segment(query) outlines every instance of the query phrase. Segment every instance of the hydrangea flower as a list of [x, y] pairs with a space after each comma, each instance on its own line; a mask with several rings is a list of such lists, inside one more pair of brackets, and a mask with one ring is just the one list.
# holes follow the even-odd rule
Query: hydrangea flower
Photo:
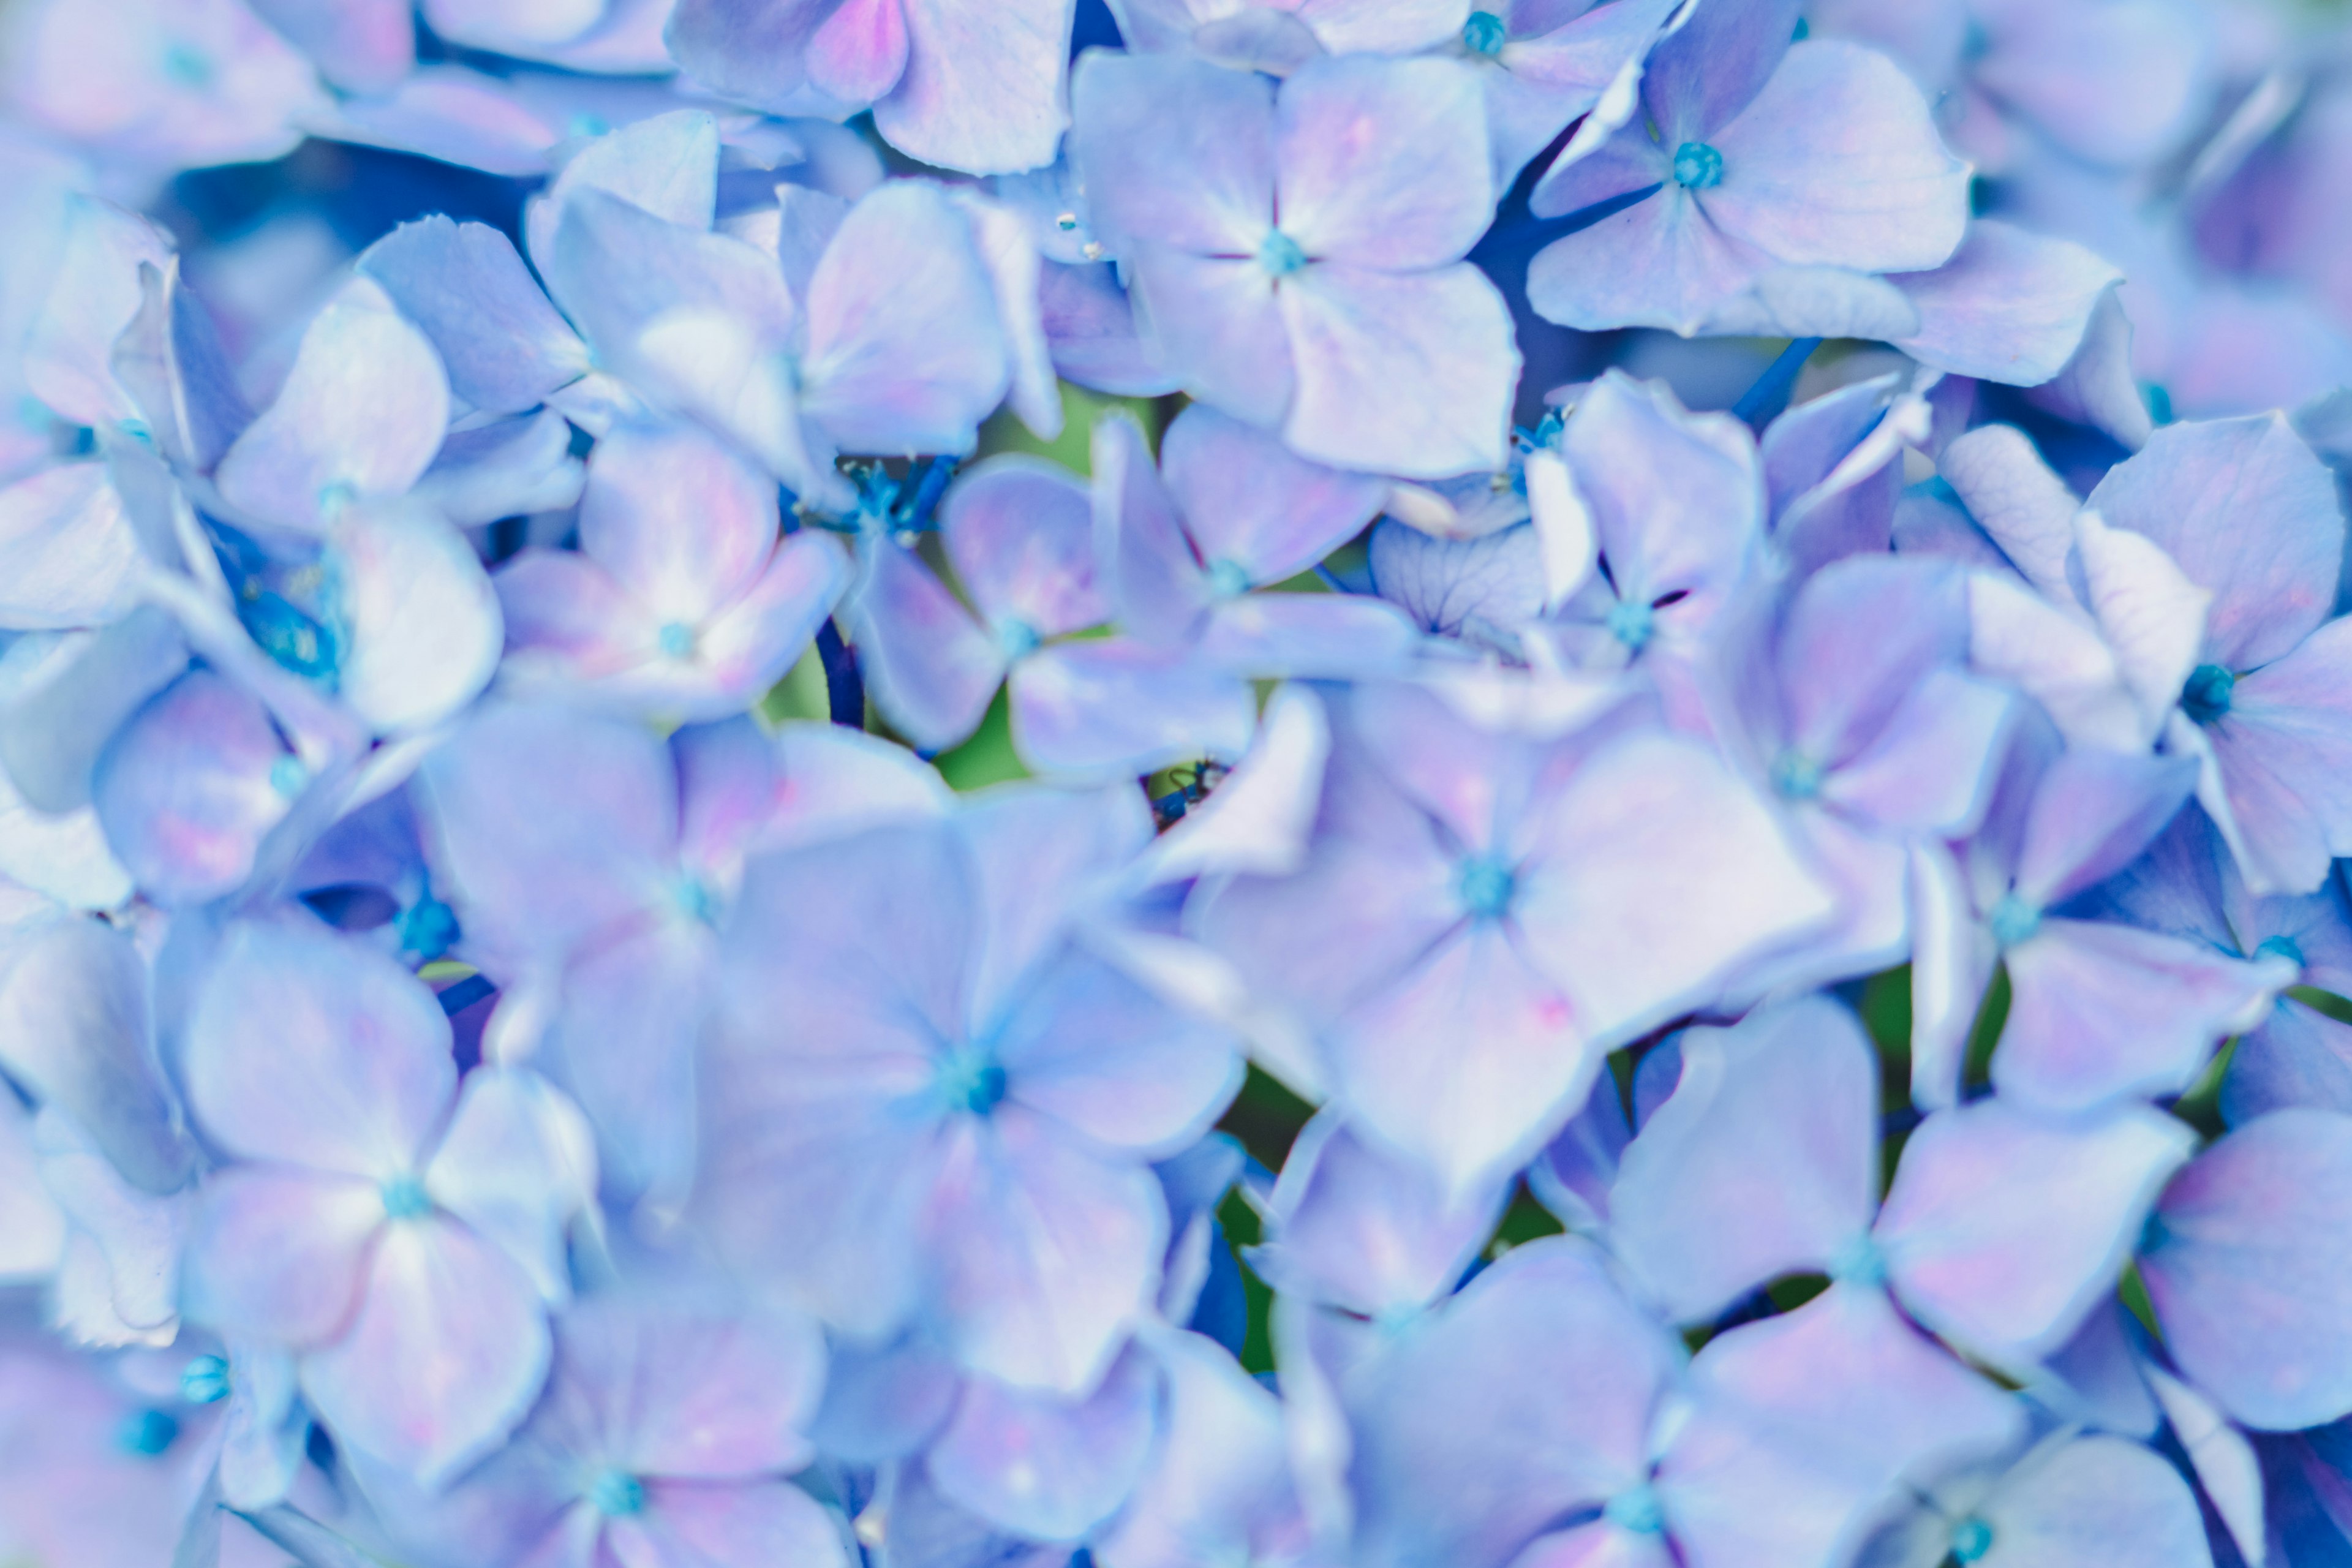
[[592, 1184], [566, 1108], [522, 1076], [478, 1072], [459, 1090], [446, 1020], [423, 984], [375, 952], [316, 931], [248, 924], [231, 932], [194, 1008], [184, 1049], [190, 1105], [200, 1129], [231, 1163], [206, 1182], [191, 1246], [191, 1315], [223, 1331], [297, 1352], [304, 1396], [344, 1439], [434, 1487], [502, 1442], [539, 1394], [550, 1355], [544, 1305], [569, 1289], [560, 1265], [562, 1231]]
[[[1276, 430], [1299, 455], [1327, 464], [1433, 478], [1501, 464], [1517, 356], [1501, 297], [1463, 258], [1489, 220], [1495, 199], [1475, 76], [1455, 62], [1345, 58], [1308, 65], [1279, 85], [1180, 57], [1088, 55], [1073, 75], [1073, 161], [1088, 190], [1095, 229], [1129, 274], [1148, 342], [1185, 390], [1243, 421]], [[1173, 119], [1199, 124], [1199, 142], [1172, 142], [1159, 132]]]
[[[1790, 43], [1798, 6], [1790, 0], [1763, 5], [1701, 8], [1654, 50], [1642, 82], [1642, 110], [1611, 140], [1580, 159], [1557, 161], [1535, 188], [1530, 206], [1540, 216], [1558, 216], [1622, 203], [1621, 209], [1548, 246], [1528, 267], [1528, 300], [1545, 317], [1584, 331], [1644, 324], [1690, 333], [1706, 329], [1714, 313], [1780, 268], [1832, 268], [1858, 274], [1912, 272], [1941, 266], [1960, 244], [1967, 218], [1967, 165], [1945, 150], [1917, 89], [1882, 54], [1826, 38]], [[1822, 329], [1836, 331], [1848, 296], [1834, 285], [1824, 289]], [[1806, 331], [1805, 310], [1792, 298], [1780, 313], [1784, 331]]]

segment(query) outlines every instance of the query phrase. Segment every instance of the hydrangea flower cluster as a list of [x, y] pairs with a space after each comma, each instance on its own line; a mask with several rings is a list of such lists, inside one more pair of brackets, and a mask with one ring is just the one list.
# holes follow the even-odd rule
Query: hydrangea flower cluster
[[0, 14], [0, 1560], [52, 1568], [2319, 1568], [2352, 1561], [2352, 32], [2291, 0], [14, 0]]

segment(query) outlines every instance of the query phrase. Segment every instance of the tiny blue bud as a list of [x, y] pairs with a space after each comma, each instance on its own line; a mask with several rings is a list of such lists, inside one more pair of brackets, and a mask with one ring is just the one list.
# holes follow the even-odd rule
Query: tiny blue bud
[[1210, 563], [1208, 575], [1212, 591], [1220, 598], [1230, 598], [1244, 593], [1250, 586], [1249, 576], [1244, 568], [1231, 560], [1221, 558]]
[[151, 1409], [136, 1413], [125, 1418], [116, 1433], [116, 1443], [124, 1453], [149, 1458], [160, 1456], [170, 1448], [179, 1435], [180, 1424], [174, 1417], [163, 1411]]
[[1676, 148], [1673, 161], [1673, 175], [1678, 185], [1692, 189], [1708, 189], [1719, 184], [1723, 171], [1723, 160], [1719, 152], [1710, 144], [1700, 142], [1685, 142]]
[[987, 1050], [967, 1047], [944, 1058], [936, 1069], [935, 1087], [941, 1100], [952, 1110], [960, 1110], [977, 1116], [987, 1116], [1005, 1098], [1008, 1080], [1004, 1070]]
[[1499, 917], [1508, 910], [1516, 891], [1516, 879], [1511, 869], [1492, 857], [1474, 856], [1462, 864], [1456, 886], [1465, 909], [1475, 918], [1488, 919]]
[[443, 955], [455, 943], [460, 928], [451, 907], [436, 899], [429, 890], [422, 893], [400, 917], [397, 931], [402, 949], [428, 963]]
[[431, 1212], [433, 1205], [421, 1182], [415, 1176], [404, 1174], [384, 1182], [380, 1189], [380, 1197], [386, 1218], [394, 1221], [404, 1221], [424, 1217]]
[[2306, 964], [2305, 955], [2298, 942], [2284, 935], [2277, 935], [2263, 940], [2255, 950], [2255, 956], [2273, 955], [2283, 957], [2300, 968]]
[[1044, 640], [1036, 628], [1017, 618], [1005, 620], [997, 626], [997, 640], [1000, 651], [1008, 663], [1016, 662], [1036, 650]]
[[2037, 934], [2042, 920], [2041, 910], [2011, 891], [2003, 895], [1988, 915], [1988, 926], [1997, 943], [2003, 948], [2014, 947]]
[[1507, 40], [1507, 26], [1501, 17], [1489, 11], [1473, 11], [1464, 25], [1462, 37], [1465, 47], [1474, 53], [1490, 58], [1497, 55]]
[[1277, 279], [1300, 270], [1308, 262], [1306, 254], [1294, 239], [1276, 229], [1269, 231], [1259, 247], [1256, 259], [1265, 271]]
[[2183, 711], [2199, 725], [2210, 725], [2231, 712], [2235, 676], [2222, 666], [2205, 664], [2196, 668], [2186, 680], [2179, 701]]
[[673, 900], [679, 910], [689, 918], [707, 923], [714, 922], [719, 910], [719, 900], [710, 887], [698, 877], [688, 875], [680, 878], [672, 889]]
[[637, 1478], [621, 1471], [609, 1469], [599, 1473], [590, 1484], [586, 1496], [593, 1507], [605, 1517], [625, 1517], [641, 1513], [646, 1504], [645, 1487]]
[[1990, 1525], [1979, 1518], [1971, 1516], [1956, 1522], [1951, 1531], [1950, 1546], [1952, 1556], [1962, 1564], [1973, 1563], [1984, 1557], [1990, 1549], [1993, 1542], [1993, 1532]]
[[1640, 652], [1650, 640], [1654, 629], [1654, 615], [1651, 605], [1639, 602], [1621, 601], [1612, 605], [1604, 619], [1605, 627], [1619, 642], [1633, 652]]
[[281, 796], [289, 800], [299, 795], [309, 781], [309, 770], [297, 757], [280, 756], [272, 765], [268, 776], [271, 788]]
[[228, 1363], [223, 1358], [213, 1353], [194, 1357], [184, 1370], [180, 1384], [182, 1396], [193, 1404], [208, 1405], [226, 1397], [230, 1390]]
[[1057, 215], [1055, 220], [1057, 230], [1066, 233], [1075, 231], [1079, 226], [1079, 221], [1075, 213], [1066, 211]]
[[1825, 779], [1824, 770], [1819, 763], [1800, 752], [1790, 751], [1782, 753], [1773, 763], [1770, 770], [1771, 781], [1777, 792], [1786, 798], [1798, 801], [1813, 799], [1818, 795]]
[[2151, 381], [2142, 384], [2143, 398], [2153, 424], [2162, 426], [2174, 422], [2176, 416], [2168, 388]]
[[1602, 1514], [1611, 1522], [1630, 1532], [1640, 1534], [1658, 1534], [1664, 1531], [1665, 1521], [1662, 1506], [1654, 1488], [1643, 1482], [1609, 1498]]

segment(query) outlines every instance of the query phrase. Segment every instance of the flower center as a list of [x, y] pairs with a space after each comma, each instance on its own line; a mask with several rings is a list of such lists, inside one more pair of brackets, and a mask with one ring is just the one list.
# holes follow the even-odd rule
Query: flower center
[[701, 878], [688, 874], [681, 875], [672, 889], [672, 899], [678, 910], [688, 918], [708, 924], [715, 921], [719, 910], [718, 896]]
[[191, 89], [199, 89], [210, 83], [215, 74], [213, 63], [204, 52], [184, 42], [175, 42], [166, 49], [163, 58], [164, 72], [175, 84]]
[[173, 1416], [164, 1411], [149, 1409], [126, 1416], [116, 1434], [117, 1446], [125, 1453], [148, 1458], [159, 1457], [170, 1448], [179, 1435], [180, 1424]]
[[1809, 800], [1817, 796], [1824, 782], [1825, 774], [1822, 766], [1811, 757], [1791, 750], [1782, 753], [1773, 763], [1770, 772], [1771, 781], [1775, 788], [1783, 797], [1797, 801]]
[[1208, 579], [1212, 590], [1219, 598], [1231, 598], [1244, 593], [1250, 585], [1249, 576], [1244, 568], [1231, 560], [1221, 558], [1211, 563], [1208, 569]]
[[657, 642], [661, 651], [671, 658], [683, 659], [690, 657], [694, 650], [696, 639], [694, 630], [684, 623], [672, 621], [662, 626], [657, 634]]
[[1473, 53], [1490, 58], [1497, 55], [1507, 40], [1507, 27], [1501, 17], [1489, 11], [1474, 11], [1464, 24], [1462, 37], [1465, 47]]
[[2200, 725], [2211, 725], [2231, 711], [2235, 678], [2230, 670], [2218, 665], [2208, 664], [2196, 667], [2185, 683], [2180, 699], [2180, 707], [2193, 721]]
[[2038, 931], [2042, 919], [2041, 910], [2011, 891], [2003, 895], [1988, 916], [1988, 926], [1997, 943], [2003, 948], [2013, 947], [2032, 938]]
[[2255, 950], [2255, 956], [2276, 955], [2286, 959], [2300, 969], [2306, 964], [2305, 955], [2298, 943], [2286, 935], [2277, 935], [2263, 940]]
[[289, 755], [278, 758], [271, 766], [268, 778], [272, 789], [281, 797], [291, 800], [299, 795], [309, 781], [309, 770], [299, 760]]
[[1285, 277], [1301, 269], [1308, 262], [1306, 254], [1297, 242], [1277, 229], [1268, 231], [1259, 247], [1256, 259], [1265, 271], [1276, 278]]
[[1990, 1525], [1979, 1518], [1970, 1516], [1953, 1524], [1950, 1539], [1951, 1554], [1959, 1563], [1964, 1564], [1975, 1562], [1985, 1556], [1992, 1545], [1993, 1532]]
[[934, 1084], [941, 1100], [952, 1110], [959, 1110], [976, 1116], [987, 1116], [1007, 1095], [1007, 1076], [1003, 1067], [986, 1051], [966, 1047], [949, 1056], [938, 1067]]
[[1603, 1509], [1604, 1517], [1622, 1529], [1638, 1534], [1660, 1534], [1665, 1526], [1663, 1510], [1654, 1488], [1643, 1482], [1610, 1498]]
[[1691, 189], [1707, 189], [1718, 184], [1722, 176], [1723, 160], [1719, 151], [1706, 142], [1685, 142], [1676, 148], [1673, 162], [1673, 175], [1677, 184]]
[[1475, 918], [1489, 919], [1500, 917], [1510, 907], [1516, 889], [1516, 877], [1510, 868], [1492, 857], [1479, 856], [1467, 858], [1461, 867], [1456, 889], [1465, 909]]
[[386, 1181], [380, 1189], [380, 1196], [386, 1218], [394, 1221], [404, 1221], [421, 1218], [431, 1212], [432, 1204], [421, 1182], [415, 1176], [404, 1174]]
[[184, 1370], [180, 1382], [181, 1395], [192, 1404], [208, 1405], [225, 1398], [230, 1391], [228, 1362], [217, 1355], [206, 1354], [194, 1357]]
[[620, 1471], [608, 1469], [598, 1474], [591, 1483], [586, 1495], [593, 1507], [605, 1517], [625, 1517], [641, 1513], [646, 1504], [645, 1488], [637, 1477]]
[[1863, 1287], [1873, 1287], [1884, 1284], [1885, 1278], [1885, 1259], [1874, 1240], [1866, 1234], [1855, 1237], [1842, 1246], [1830, 1261], [1828, 1272], [1833, 1280]]
[[421, 893], [416, 900], [400, 918], [398, 934], [403, 949], [428, 962], [443, 956], [456, 941], [460, 930], [453, 910], [428, 890]]
[[1043, 639], [1036, 628], [1023, 620], [1008, 619], [997, 627], [997, 639], [1000, 651], [1008, 663], [1025, 658], [1040, 647]]
[[1622, 601], [1612, 605], [1604, 619], [1605, 627], [1617, 640], [1630, 650], [1638, 652], [1645, 647], [1654, 631], [1654, 613], [1649, 605], [1638, 602]]

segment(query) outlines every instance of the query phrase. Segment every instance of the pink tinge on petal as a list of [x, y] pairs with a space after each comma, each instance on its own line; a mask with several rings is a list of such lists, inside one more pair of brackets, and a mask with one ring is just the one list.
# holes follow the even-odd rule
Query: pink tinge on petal
[[898, 81], [908, 63], [908, 36], [901, 0], [847, 0], [819, 26], [808, 44], [804, 59], [810, 81], [820, 89], [846, 104], [866, 104], [886, 95]]

